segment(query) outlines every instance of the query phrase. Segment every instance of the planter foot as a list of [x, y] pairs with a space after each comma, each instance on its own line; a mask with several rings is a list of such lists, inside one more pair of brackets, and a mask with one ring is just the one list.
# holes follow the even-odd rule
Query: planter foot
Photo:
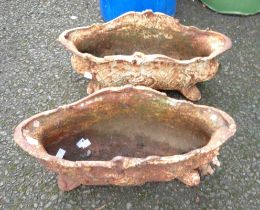
[[218, 167], [221, 165], [221, 164], [218, 159], [216, 155], [212, 160], [212, 164]]
[[211, 175], [214, 173], [214, 168], [213, 170], [210, 164], [204, 164], [206, 165], [202, 165], [199, 169], [201, 173], [202, 176]]
[[188, 186], [197, 186], [200, 182], [200, 177], [198, 172], [194, 170], [195, 171], [191, 171], [186, 173], [181, 177], [178, 177], [179, 180]]
[[101, 85], [96, 81], [91, 80], [88, 84], [87, 87], [87, 92], [88, 94], [92, 94], [92, 93], [96, 92], [96, 91], [101, 89]]
[[81, 184], [71, 179], [65, 175], [58, 175], [57, 180], [59, 189], [63, 191], [69, 191], [74, 189], [80, 186]]
[[185, 96], [185, 97], [192, 101], [197, 101], [201, 99], [201, 94], [199, 89], [194, 85], [194, 86], [187, 88], [185, 88], [179, 91]]

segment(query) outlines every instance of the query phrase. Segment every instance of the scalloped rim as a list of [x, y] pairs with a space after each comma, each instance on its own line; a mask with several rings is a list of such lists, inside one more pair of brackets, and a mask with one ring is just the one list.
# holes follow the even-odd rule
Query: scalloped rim
[[[89, 167], [93, 167], [98, 166], [106, 168], [110, 168], [123, 166], [124, 169], [131, 167], [139, 166], [143, 164], [170, 164], [186, 160], [200, 153], [207, 153], [218, 148], [232, 136], [233, 136], [236, 131], [236, 125], [233, 119], [226, 113], [218, 109], [203, 105], [196, 105], [190, 102], [183, 100], [178, 100], [168, 97], [160, 92], [146, 87], [140, 86], [136, 86], [126, 85], [128, 86], [119, 87], [105, 88], [97, 92], [78, 101], [68, 105], [61, 106], [55, 109], [43, 112], [35, 115], [25, 120], [18, 125], [15, 130], [14, 135], [14, 139], [17, 144], [25, 151], [36, 158], [40, 160], [46, 161], [50, 163], [56, 164], [62, 167], [68, 168]], [[213, 112], [217, 113], [227, 122], [228, 126], [218, 129], [211, 137], [207, 145], [203, 147], [196, 149], [184, 154], [179, 155], [167, 156], [149, 156], [145, 158], [124, 157], [120, 156], [115, 156], [112, 160], [108, 161], [71, 161], [57, 158], [57, 157], [48, 154], [42, 144], [34, 145], [28, 144], [28, 137], [24, 133], [24, 128], [28, 124], [40, 117], [52, 114], [62, 109], [74, 108], [75, 109], [82, 109], [82, 103], [84, 107], [85, 106], [94, 101], [95, 98], [104, 95], [109, 94], [112, 92], [125, 92], [130, 90], [143, 91], [144, 94], [150, 94], [148, 93], [156, 94], [167, 97], [169, 101], [174, 101], [173, 106], [180, 104], [189, 104], [198, 108], [205, 108], [209, 109]]]
[[[128, 12], [106, 23], [100, 24], [93, 24], [89, 26], [85, 27], [79, 27], [67, 30], [60, 34], [58, 41], [63, 45], [69, 50], [73, 52], [76, 55], [81, 57], [85, 60], [87, 58], [97, 63], [104, 63], [117, 60], [122, 60], [126, 61], [131, 62], [137, 54], [142, 54], [144, 57], [144, 63], [149, 62], [152, 60], [162, 61], [166, 61], [181, 64], [188, 64], [192, 63], [196, 61], [205, 61], [210, 60], [224, 52], [232, 47], [232, 43], [229, 37], [221, 33], [215, 31], [207, 30], [202, 30], [196, 27], [192, 26], [185, 26], [179, 23], [179, 20], [175, 19], [172, 17], [159, 12], [155, 12], [155, 13], [150, 10], [147, 10], [143, 12]], [[106, 26], [115, 22], [127, 16], [131, 16], [136, 15], [141, 16], [148, 15], [146, 14], [155, 16], [157, 15], [172, 19], [172, 21], [184, 28], [193, 28], [193, 29], [201, 32], [208, 33], [213, 35], [222, 37], [224, 41], [223, 47], [218, 50], [212, 51], [210, 55], [205, 57], [195, 57], [191, 59], [187, 60], [180, 60], [176, 59], [160, 54], [155, 54], [147, 55], [140, 52], [136, 52], [131, 55], [114, 55], [102, 57], [97, 57], [91, 54], [87, 53], [83, 53], [79, 52], [75, 45], [71, 41], [66, 38], [71, 33], [77, 30], [84, 30], [89, 29], [96, 26]]]

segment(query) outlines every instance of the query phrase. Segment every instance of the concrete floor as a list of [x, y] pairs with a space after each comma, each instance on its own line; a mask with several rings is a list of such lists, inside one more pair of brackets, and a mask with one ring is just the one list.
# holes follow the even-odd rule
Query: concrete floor
[[[83, 186], [71, 192], [64, 193], [59, 191], [57, 187], [55, 174], [47, 171], [33, 158], [29, 156], [15, 145], [13, 139], [13, 131], [16, 125], [24, 119], [36, 113], [75, 101], [85, 96], [86, 81], [72, 71], [70, 63], [70, 54], [55, 40], [63, 30], [78, 26], [83, 26], [96, 22], [101, 22], [97, 0], [77, 0], [69, 1], [61, 0], [57, 1], [51, 0], [1, 0], [0, 7], [0, 88], [0, 209], [95, 209], [100, 207], [104, 209], [251, 209], [259, 209], [260, 203], [260, 174], [259, 165], [260, 153], [259, 146], [260, 134], [259, 130], [260, 122], [259, 108], [260, 96], [260, 59], [259, 55], [260, 19], [258, 15], [248, 17], [230, 16], [217, 14], [203, 7], [199, 1], [179, 0], [176, 16], [183, 24], [212, 29], [228, 35], [233, 40], [233, 49], [219, 57], [222, 66], [216, 78], [199, 86], [202, 93], [202, 99], [199, 103], [213, 106], [222, 109], [234, 117], [238, 128], [236, 135], [222, 148], [219, 158], [222, 164], [215, 172], [213, 176], [203, 178], [201, 184], [197, 187], [189, 188], [177, 181], [165, 183], [150, 183], [137, 187], [91, 187]], [[169, 91], [169, 95], [180, 98], [179, 94]], [[77, 19], [70, 18], [77, 15]]]

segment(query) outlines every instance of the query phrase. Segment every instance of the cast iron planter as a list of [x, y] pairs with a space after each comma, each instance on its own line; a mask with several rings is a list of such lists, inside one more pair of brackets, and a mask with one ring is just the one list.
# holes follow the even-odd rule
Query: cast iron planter
[[[53, 110], [40, 113], [22, 122], [15, 130], [14, 139], [21, 148], [37, 159], [50, 170], [58, 173], [58, 185], [61, 190], [68, 191], [80, 185], [140, 185], [152, 181], [167, 181], [178, 179], [190, 186], [198, 185], [200, 181], [198, 170], [202, 170], [203, 174], [212, 173], [211, 163], [219, 165], [217, 157], [221, 145], [229, 139], [236, 131], [236, 125], [232, 118], [222, 111], [211, 107], [193, 104], [189, 102], [172, 99], [161, 93], [146, 87], [136, 87], [127, 86], [115, 88], [106, 88], [70, 105], [65, 105]], [[87, 150], [76, 148], [76, 142], [82, 138], [87, 138], [92, 142], [88, 149], [92, 152], [91, 156], [87, 155]], [[64, 159], [54, 156], [60, 148], [66, 151]]]
[[148, 86], [155, 89], [172, 90], [178, 90], [187, 98], [195, 101], [201, 98], [200, 92], [196, 86], [196, 83], [210, 80], [216, 74], [219, 65], [215, 57], [227, 50], [231, 47], [231, 42], [229, 38], [220, 33], [208, 30], [201, 30], [195, 27], [182, 25], [175, 18], [159, 13], [152, 13], [150, 10], [142, 13], [131, 12], [107, 23], [72, 29], [64, 32], [59, 36], [59, 41], [74, 54], [71, 59], [73, 68], [79, 73], [87, 73], [92, 75], [92, 80], [88, 86], [88, 93], [92, 93], [97, 90], [104, 87], [122, 86], [127, 84]]

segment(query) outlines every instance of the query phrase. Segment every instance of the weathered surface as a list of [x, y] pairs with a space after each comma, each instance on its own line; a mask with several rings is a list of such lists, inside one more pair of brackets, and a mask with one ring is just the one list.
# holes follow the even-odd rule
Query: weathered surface
[[[216, 163], [219, 149], [222, 144], [236, 132], [236, 126], [232, 118], [225, 113], [217, 109], [205, 106], [195, 105], [189, 102], [172, 99], [161, 93], [149, 88], [127, 86], [119, 88], [107, 88], [70, 105], [63, 106], [56, 109], [38, 114], [24, 121], [16, 128], [14, 138], [17, 144], [30, 154], [35, 157], [50, 170], [59, 174], [58, 181], [59, 188], [65, 191], [73, 189], [81, 184], [88, 185], [139, 185], [151, 181], [168, 181], [174, 179], [178, 179], [189, 186], [199, 185], [200, 179], [198, 169], [203, 170], [205, 175], [209, 171], [211, 162]], [[173, 155], [166, 154], [159, 156], [152, 152], [147, 156], [138, 158], [134, 156], [126, 157], [115, 154], [113, 159], [104, 161], [100, 156], [100, 160], [72, 161], [61, 159], [47, 153], [46, 148], [50, 147], [63, 139], [67, 139], [73, 136], [77, 136], [89, 129], [99, 134], [103, 132], [106, 136], [103, 144], [109, 144], [111, 138], [115, 135], [124, 134], [130, 141], [138, 136], [140, 143], [142, 135], [150, 139], [150, 145], [154, 142], [162, 144], [166, 143], [173, 148]], [[95, 139], [91, 142], [95, 146]], [[115, 151], [112, 145], [110, 150]], [[102, 143], [100, 147], [102, 151]], [[127, 145], [123, 149], [127, 149]]]
[[201, 30], [197, 28], [184, 26], [180, 24], [178, 20], [165, 15], [149, 12], [139, 13], [129, 13], [107, 23], [72, 29], [64, 32], [60, 35], [59, 40], [66, 48], [73, 52], [72, 61], [73, 68], [78, 72], [83, 74], [87, 71], [93, 75], [92, 81], [88, 87], [88, 93], [91, 93], [103, 87], [109, 87], [120, 86], [128, 84], [137, 85], [144, 85], [155, 89], [172, 90], [178, 90], [187, 98], [194, 101], [201, 99], [200, 91], [195, 87], [196, 83], [206, 81], [212, 79], [217, 72], [219, 64], [214, 58], [231, 47], [231, 42], [229, 38], [222, 34], [208, 30]]

